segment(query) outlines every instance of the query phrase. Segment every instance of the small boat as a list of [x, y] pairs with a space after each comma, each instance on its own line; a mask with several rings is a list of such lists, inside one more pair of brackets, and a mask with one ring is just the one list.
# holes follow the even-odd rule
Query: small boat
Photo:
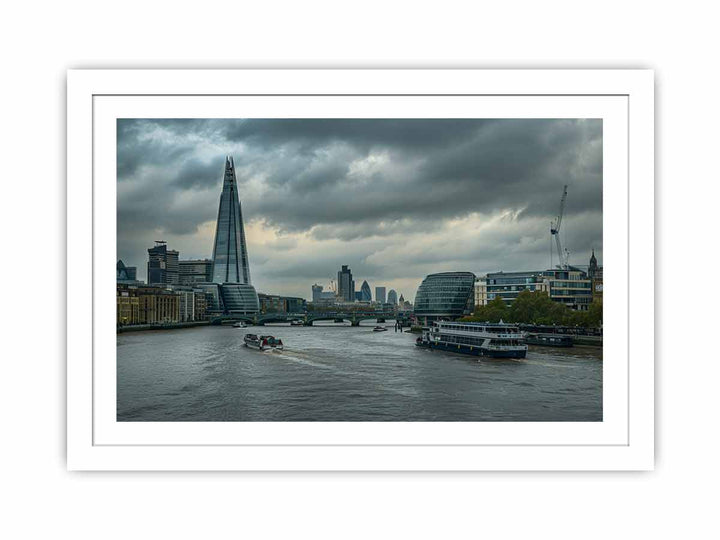
[[373, 332], [382, 332], [387, 331], [387, 328], [383, 326], [376, 326], [373, 328]]
[[249, 326], [243, 321], [237, 321], [239, 322], [235, 322], [233, 325], [234, 328], [246, 328]]
[[263, 350], [272, 349], [283, 350], [283, 344], [281, 339], [276, 338], [273, 336], [260, 336], [253, 334], [246, 334], [244, 338], [244, 342], [247, 347], [257, 349], [263, 351]]
[[301, 320], [297, 319], [295, 320], [291, 320], [290, 325], [293, 326], [303, 326], [304, 324], [305, 323]]
[[548, 333], [528, 333], [526, 339], [526, 343], [534, 345], [557, 347], [573, 347], [573, 337], [569, 335], [565, 335]]

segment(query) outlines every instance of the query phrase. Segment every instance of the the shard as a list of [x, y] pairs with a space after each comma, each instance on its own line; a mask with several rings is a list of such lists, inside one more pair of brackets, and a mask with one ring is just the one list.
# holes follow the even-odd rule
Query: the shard
[[228, 283], [251, 284], [250, 271], [240, 202], [233, 158], [226, 157], [222, 194], [220, 199], [213, 251], [213, 282], [219, 284]]
[[213, 251], [212, 284], [204, 284], [203, 287], [212, 300], [209, 304], [208, 311], [232, 315], [249, 315], [258, 313], [259, 309], [258, 296], [251, 283], [246, 240], [233, 158], [226, 156], [222, 194], [220, 199]]

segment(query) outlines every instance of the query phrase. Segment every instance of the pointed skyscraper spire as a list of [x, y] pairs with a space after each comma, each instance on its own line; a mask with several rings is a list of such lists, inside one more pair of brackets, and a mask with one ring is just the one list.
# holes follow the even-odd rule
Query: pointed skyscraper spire
[[251, 283], [248, 257], [240, 202], [239, 198], [233, 158], [226, 155], [223, 188], [220, 199], [213, 252], [213, 283], [234, 283], [247, 284]]

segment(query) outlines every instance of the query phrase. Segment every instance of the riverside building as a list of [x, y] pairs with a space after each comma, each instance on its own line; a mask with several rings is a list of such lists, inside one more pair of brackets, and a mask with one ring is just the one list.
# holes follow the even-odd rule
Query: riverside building
[[180, 322], [180, 295], [166, 287], [137, 286], [117, 284], [117, 325], [175, 323]]
[[592, 290], [591, 281], [583, 270], [570, 268], [540, 271], [516, 272], [505, 272], [487, 273], [486, 280], [487, 302], [500, 296], [508, 306], [516, 299], [519, 293], [526, 290], [532, 292], [540, 291], [548, 294], [553, 301], [564, 304], [568, 307], [575, 310], [587, 310], [592, 300]]
[[487, 305], [488, 300], [487, 293], [487, 278], [485, 276], [476, 278], [474, 287], [475, 303], [474, 301], [476, 307], [480, 306]]
[[426, 326], [436, 320], [453, 320], [471, 314], [474, 309], [474, 287], [476, 276], [470, 272], [443, 272], [445, 273], [430, 274], [424, 279], [417, 291], [414, 304], [414, 314], [421, 323]]

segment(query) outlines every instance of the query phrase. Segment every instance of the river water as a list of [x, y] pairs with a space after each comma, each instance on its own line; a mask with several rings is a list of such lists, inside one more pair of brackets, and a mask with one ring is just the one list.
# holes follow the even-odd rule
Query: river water
[[[602, 421], [602, 349], [589, 347], [562, 349], [531, 346], [525, 360], [494, 360], [414, 347], [415, 334], [395, 332], [390, 321], [387, 332], [373, 333], [373, 325], [353, 327], [329, 323], [309, 327], [271, 326], [240, 329], [224, 326], [210, 326], [173, 330], [126, 333], [117, 336], [117, 421]], [[262, 352], [244, 347], [243, 336], [248, 332], [274, 335], [282, 339], [286, 350]]]

